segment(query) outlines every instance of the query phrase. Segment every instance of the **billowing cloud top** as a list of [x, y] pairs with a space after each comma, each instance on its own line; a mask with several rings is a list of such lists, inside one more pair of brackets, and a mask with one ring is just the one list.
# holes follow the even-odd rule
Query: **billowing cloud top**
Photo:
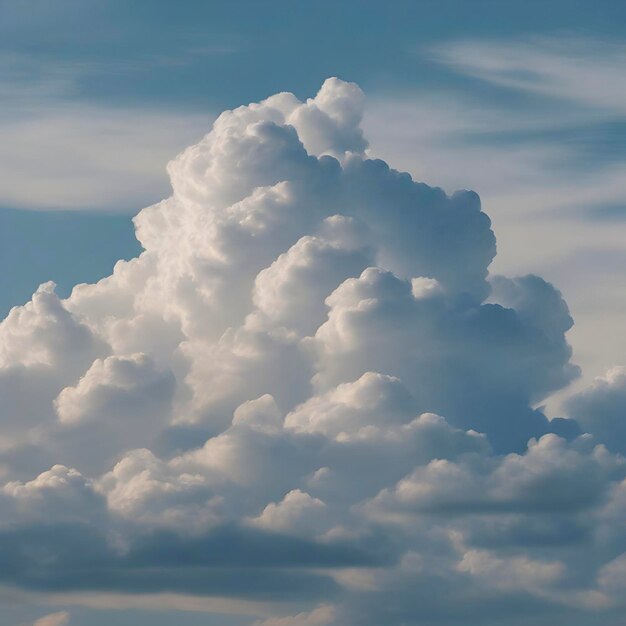
[[42, 285], [27, 305], [14, 308], [0, 326], [0, 431], [2, 472], [0, 546], [4, 583], [38, 591], [169, 592], [233, 599], [257, 607], [249, 624], [501, 624], [569, 622], [615, 624], [624, 596], [626, 532], [614, 523], [626, 512], [626, 470], [623, 460], [626, 375], [619, 368], [569, 404], [586, 435], [573, 420], [548, 420], [535, 405], [578, 375], [564, 334], [573, 324], [560, 293], [536, 275], [511, 279], [487, 275], [496, 242], [477, 195], [465, 190], [450, 196], [368, 157], [367, 142], [359, 126], [365, 99], [358, 86], [332, 78], [304, 104], [287, 92], [220, 115], [209, 134], [169, 163], [173, 195], [136, 215], [136, 234], [146, 251], [95, 285], [78, 285], [66, 301], [56, 297], [53, 284]]

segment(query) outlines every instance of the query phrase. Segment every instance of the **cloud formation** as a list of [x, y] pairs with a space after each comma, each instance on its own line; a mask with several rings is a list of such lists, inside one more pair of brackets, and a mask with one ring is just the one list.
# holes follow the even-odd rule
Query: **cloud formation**
[[498, 42], [471, 41], [459, 41], [441, 45], [433, 51], [435, 58], [477, 78], [503, 86], [566, 100], [571, 100], [581, 105], [599, 107], [610, 113], [624, 113], [624, 62], [626, 58], [626, 49], [623, 43], [609, 43], [575, 37], [536, 37], [526, 40], [508, 41], [505, 47]]
[[38, 619], [34, 622], [33, 626], [66, 626], [69, 622], [70, 614], [66, 611], [62, 611], [51, 614], [45, 616]]
[[506, 278], [487, 274], [496, 250], [490, 223], [473, 191], [446, 194], [370, 158], [360, 124], [364, 97], [357, 85], [329, 78], [316, 97], [303, 102], [287, 92], [220, 115], [209, 134], [169, 163], [172, 196], [138, 213], [134, 224], [144, 252], [95, 285], [78, 285], [66, 301], [56, 297], [53, 284], [44, 284], [26, 306], [14, 308], [0, 327], [0, 386], [2, 390], [0, 555], [3, 561], [2, 583], [36, 592], [176, 593], [246, 602], [263, 606], [249, 624], [486, 624], [547, 623], [554, 619], [612, 625], [623, 603], [621, 588], [626, 534], [615, 522], [626, 510], [626, 466], [610, 439], [624, 405], [620, 370], [573, 403], [584, 433], [572, 419], [549, 420], [534, 406], [578, 376], [565, 335], [573, 322], [558, 290], [537, 276]]
[[626, 453], [626, 366], [617, 366], [608, 370], [604, 376], [598, 377], [590, 387], [569, 399], [567, 405], [569, 412], [582, 426], [586, 430], [594, 434], [607, 444], [609, 448], [618, 452]]

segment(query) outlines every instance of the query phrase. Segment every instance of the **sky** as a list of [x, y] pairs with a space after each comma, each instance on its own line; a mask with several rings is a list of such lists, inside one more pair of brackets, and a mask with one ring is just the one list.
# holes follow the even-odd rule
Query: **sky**
[[626, 511], [626, 132], [626, 6], [616, 1], [261, 2], [0, 0], [0, 317], [0, 554], [7, 565], [0, 581], [0, 615], [9, 626], [196, 625], [243, 626], [525, 624], [622, 624], [626, 537], [618, 522]]

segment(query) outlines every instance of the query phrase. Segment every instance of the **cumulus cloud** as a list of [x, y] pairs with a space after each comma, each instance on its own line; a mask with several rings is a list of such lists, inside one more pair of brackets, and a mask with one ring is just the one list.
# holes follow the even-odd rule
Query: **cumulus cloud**
[[325, 506], [324, 502], [302, 491], [295, 489], [286, 494], [281, 502], [268, 504], [259, 516], [249, 519], [250, 524], [271, 530], [287, 532], [309, 531], [314, 525], [316, 514], [322, 512]]
[[[172, 196], [138, 213], [134, 225], [144, 251], [137, 259], [119, 262], [110, 276], [93, 285], [79, 285], [65, 301], [55, 296], [53, 284], [43, 285], [26, 306], [14, 308], [0, 326], [0, 383], [3, 393], [0, 428], [2, 583], [32, 591], [183, 594], [246, 602], [249, 624], [457, 624], [517, 623], [510, 616], [546, 623], [555, 617], [609, 624], [623, 603], [616, 578], [622, 570], [626, 536], [617, 521], [626, 509], [626, 466], [609, 434], [621, 428], [623, 373], [618, 369], [572, 403], [573, 420], [549, 420], [536, 405], [578, 376], [565, 335], [573, 323], [559, 291], [538, 276], [502, 277], [488, 275], [496, 241], [477, 194], [464, 190], [450, 196], [370, 158], [360, 123], [364, 97], [358, 86], [332, 78], [306, 103], [287, 92], [222, 114], [208, 134], [169, 163]], [[265, 612], [250, 618], [250, 601], [262, 603]]]
[[455, 463], [445, 459], [436, 459], [426, 465], [417, 467], [411, 475], [403, 479], [391, 490], [384, 490], [368, 505], [381, 515], [387, 515], [396, 508], [420, 512], [443, 513], [450, 515], [478, 512], [503, 512], [534, 511], [546, 513], [565, 513], [587, 508], [602, 500], [604, 493], [609, 487], [609, 477], [620, 464], [601, 445], [589, 451], [589, 442], [582, 438], [570, 445], [555, 435], [546, 435], [538, 441], [532, 439], [525, 455], [512, 454], [496, 458], [486, 463], [484, 458], [468, 458]]
[[567, 406], [569, 413], [587, 430], [595, 435], [610, 448], [622, 453], [626, 453], [626, 366], [617, 366], [608, 370], [604, 376], [598, 377], [590, 387], [569, 399]]

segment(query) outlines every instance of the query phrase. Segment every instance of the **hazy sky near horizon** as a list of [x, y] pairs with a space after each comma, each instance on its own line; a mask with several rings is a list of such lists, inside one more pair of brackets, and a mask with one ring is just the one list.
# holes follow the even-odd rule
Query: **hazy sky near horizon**
[[[617, 1], [314, 1], [230, 2], [0, 0], [0, 317], [9, 316], [0, 328], [0, 393], [5, 395], [0, 451], [2, 473], [0, 547], [34, 544], [48, 565], [34, 577], [28, 549], [2, 552], [12, 563], [0, 589], [0, 610], [9, 626], [166, 625], [294, 626], [365, 623], [449, 625], [465, 614], [475, 624], [620, 623], [619, 578], [626, 571], [625, 538], [610, 530], [623, 507], [626, 395], [626, 298], [626, 5]], [[379, 480], [368, 475], [363, 458], [378, 454], [401, 459]], [[548, 424], [543, 415], [570, 417], [610, 450], [599, 451], [568, 422]], [[205, 140], [220, 113], [285, 92], [294, 93], [225, 117]], [[380, 159], [420, 184], [410, 184], [367, 159]], [[194, 561], [194, 553], [218, 556], [219, 566]], [[415, 441], [417, 462], [399, 441]], [[69, 558], [89, 546], [86, 564]], [[415, 220], [404, 211], [412, 203], [423, 211]], [[573, 573], [592, 554], [593, 569]], [[44, 540], [49, 534], [61, 547], [58, 555]], [[398, 611], [376, 607], [378, 595]], [[433, 530], [444, 518], [447, 536]], [[525, 440], [546, 435], [526, 450]], [[458, 613], [441, 608], [458, 601]], [[367, 406], [386, 421], [378, 425]]]

